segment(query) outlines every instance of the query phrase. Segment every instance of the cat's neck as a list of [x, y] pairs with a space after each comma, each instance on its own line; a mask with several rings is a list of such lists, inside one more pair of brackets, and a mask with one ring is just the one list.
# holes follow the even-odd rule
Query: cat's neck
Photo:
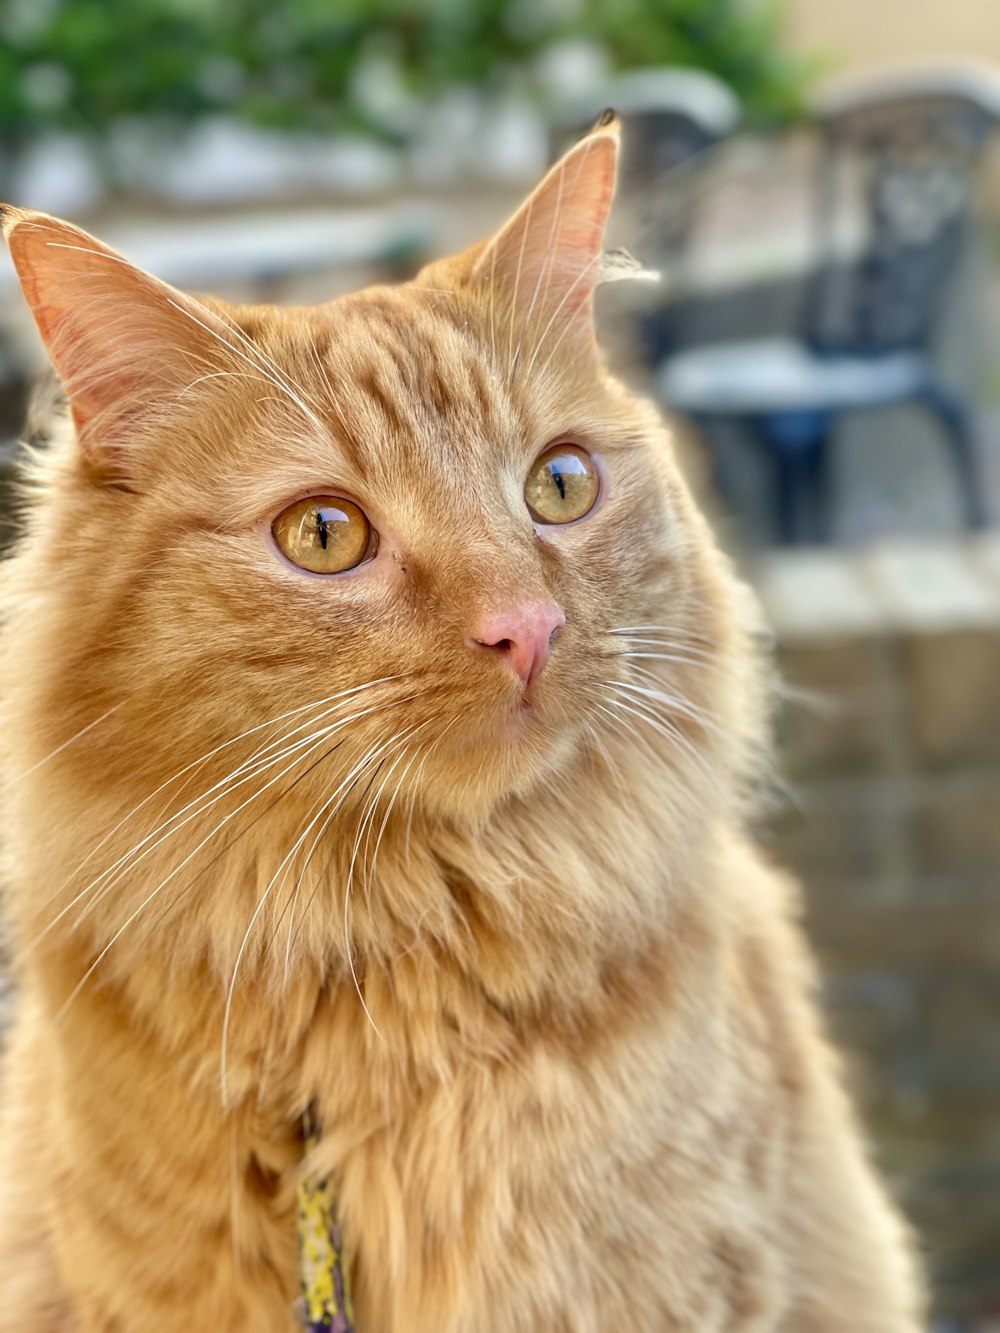
[[[242, 993], [248, 988], [280, 1005], [295, 986], [363, 998], [371, 1011], [391, 1002], [405, 972], [436, 974], [507, 1014], [573, 1010], [602, 987], [609, 970], [641, 967], [698, 900], [720, 830], [732, 825], [732, 801], [707, 781], [684, 775], [664, 756], [611, 739], [600, 753], [583, 753], [556, 778], [499, 805], [479, 824], [396, 808], [360, 846], [351, 821], [334, 831], [321, 874], [302, 881], [273, 875], [278, 849], [291, 846], [303, 823], [302, 812], [287, 811], [283, 830], [263, 820], [202, 871], [191, 866], [176, 874], [177, 854], [168, 841], [87, 915], [68, 910], [51, 937], [66, 936], [84, 961], [97, 960], [93, 979], [134, 991], [141, 976], [142, 1003], [158, 1003], [157, 986], [196, 976], [208, 991]], [[39, 877], [53, 884], [72, 856], [38, 849]]]
[[[602, 968], [608, 958], [628, 955], [666, 922], [703, 877], [703, 864], [712, 854], [718, 830], [733, 823], [734, 802], [708, 774], [680, 773], [668, 757], [627, 742], [599, 753], [581, 752], [561, 773], [518, 797], [504, 800], [481, 822], [458, 821], [418, 812], [413, 820], [401, 809], [378, 830], [377, 853], [340, 867], [336, 880], [347, 894], [342, 924], [351, 936], [355, 970], [378, 971], [403, 954], [449, 955], [499, 1002], [547, 990], [563, 963], [573, 974]], [[317, 962], [332, 955], [321, 917], [311, 921], [307, 950]], [[340, 960], [342, 934], [332, 940], [334, 967]], [[571, 980], [568, 974], [557, 983], [564, 992]]]
[[[306, 1104], [332, 1049], [351, 1049], [356, 1066], [389, 1072], [405, 1065], [420, 1086], [489, 1051], [501, 1059], [541, 1036], [561, 1043], [596, 1040], [626, 1013], [638, 1015], [653, 986], [680, 987], [693, 959], [706, 966], [724, 930], [725, 912], [712, 862], [731, 825], [718, 798], [680, 785], [667, 766], [634, 759], [631, 768], [620, 768], [628, 797], [613, 798], [607, 772], [590, 758], [539, 789], [503, 803], [482, 826], [462, 824], [422, 814], [389, 817], [376, 859], [343, 896], [343, 867], [321, 882], [316, 901], [283, 914], [281, 898], [250, 927], [261, 891], [246, 884], [258, 858], [273, 866], [275, 847], [261, 827], [239, 843], [239, 854], [220, 858], [211, 881], [206, 877], [152, 929], [125, 929], [117, 939], [96, 913], [75, 931], [52, 933], [60, 967], [48, 966], [65, 996], [75, 991], [82, 968], [101, 960], [72, 1005], [106, 1005], [119, 1015], [133, 1009], [191, 1069], [191, 1076], [217, 1097], [222, 1047], [234, 1100], [257, 1097], [263, 1076], [283, 1106]], [[222, 900], [236, 926], [205, 952], [206, 924]], [[170, 866], [164, 861], [135, 890], [141, 899]], [[625, 745], [605, 758], [627, 766], [629, 750]]]

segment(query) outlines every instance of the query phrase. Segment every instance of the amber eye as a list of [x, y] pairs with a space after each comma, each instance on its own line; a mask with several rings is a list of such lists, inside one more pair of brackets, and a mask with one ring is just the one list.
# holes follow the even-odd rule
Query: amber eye
[[525, 488], [525, 498], [532, 516], [539, 522], [546, 524], [562, 524], [581, 518], [592, 509], [598, 497], [600, 486], [599, 476], [595, 464], [585, 451], [571, 444], [557, 444], [547, 449], [535, 462], [529, 474]]
[[316, 574], [333, 574], [352, 569], [374, 554], [377, 537], [362, 510], [354, 503], [341, 497], [315, 496], [301, 500], [285, 509], [272, 523], [272, 534], [280, 550], [297, 566]]

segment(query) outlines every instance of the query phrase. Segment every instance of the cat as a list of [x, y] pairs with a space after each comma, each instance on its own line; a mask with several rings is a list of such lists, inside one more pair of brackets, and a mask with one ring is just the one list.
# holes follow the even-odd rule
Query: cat
[[496, 236], [394, 288], [377, 287], [311, 308], [237, 307], [176, 292], [66, 222], [8, 207], [4, 227], [23, 289], [66, 395], [66, 415], [26, 463], [23, 532], [3, 574], [2, 675], [6, 876], [18, 998], [5, 1064], [0, 1162], [0, 1330], [278, 1333], [298, 1327], [295, 1206], [299, 1179], [330, 1183], [345, 1244], [359, 1333], [912, 1333], [922, 1326], [923, 1290], [911, 1238], [870, 1166], [819, 1018], [794, 886], [756, 851], [748, 834], [769, 709], [752, 603], [686, 492], [658, 411], [610, 376], [596, 339], [593, 308], [615, 179], [620, 127], [607, 118], [563, 157]]

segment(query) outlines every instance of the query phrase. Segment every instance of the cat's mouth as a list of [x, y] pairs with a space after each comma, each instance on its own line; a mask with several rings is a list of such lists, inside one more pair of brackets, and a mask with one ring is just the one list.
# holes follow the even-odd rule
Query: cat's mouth
[[496, 724], [501, 732], [518, 735], [524, 726], [534, 720], [540, 720], [537, 698], [531, 687], [526, 687], [497, 715]]
[[550, 721], [552, 708], [551, 699], [546, 699], [547, 690], [537, 681], [532, 681], [514, 694], [495, 715], [495, 729], [509, 740], [518, 741], [529, 728], [543, 726]]
[[484, 700], [482, 709], [471, 710], [452, 729], [452, 744], [458, 751], [505, 750], [518, 746], [532, 733], [543, 731], [550, 712], [540, 697], [544, 694], [532, 683], [498, 699]]

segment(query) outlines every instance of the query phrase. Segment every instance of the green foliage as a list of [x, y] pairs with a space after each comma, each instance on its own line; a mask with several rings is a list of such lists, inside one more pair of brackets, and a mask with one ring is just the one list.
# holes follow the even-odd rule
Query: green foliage
[[459, 84], [494, 90], [515, 86], [543, 99], [531, 69], [534, 60], [551, 42], [586, 37], [603, 47], [615, 68], [677, 63], [711, 70], [729, 83], [751, 112], [782, 116], [796, 110], [804, 73], [781, 54], [774, 0], [0, 0], [0, 138], [12, 144], [48, 129], [89, 130], [99, 136], [116, 118], [140, 116], [181, 124], [218, 110], [264, 124], [331, 130], [345, 125], [404, 135], [406, 127], [376, 113], [359, 90], [358, 67], [373, 59], [397, 69], [402, 87], [417, 99]]
[[663, 65], [689, 66], [708, 70], [730, 86], [749, 111], [763, 117], [781, 119], [798, 114], [802, 108], [802, 94], [809, 67], [794, 61], [781, 50], [781, 7], [776, 0], [614, 0], [614, 4], [602, 4], [597, 0], [586, 7], [584, 31], [604, 43], [620, 68]]

